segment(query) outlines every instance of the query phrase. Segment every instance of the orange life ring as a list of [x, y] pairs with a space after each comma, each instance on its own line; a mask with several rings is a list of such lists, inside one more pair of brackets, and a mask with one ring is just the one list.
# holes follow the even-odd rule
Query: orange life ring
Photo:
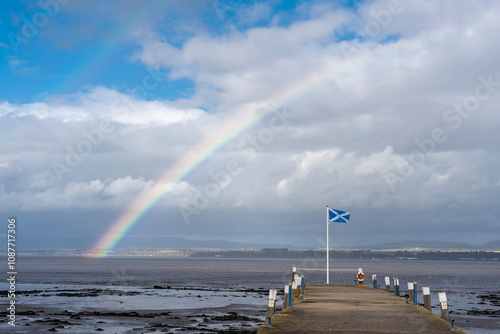
[[358, 280], [359, 281], [361, 281], [365, 279], [365, 274], [363, 273], [358, 273], [357, 272], [356, 277]]

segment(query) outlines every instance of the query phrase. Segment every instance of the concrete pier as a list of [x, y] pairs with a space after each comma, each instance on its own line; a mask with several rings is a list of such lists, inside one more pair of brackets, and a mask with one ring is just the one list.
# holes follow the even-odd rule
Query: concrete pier
[[291, 308], [274, 315], [271, 320], [271, 327], [268, 327], [267, 322], [259, 328], [257, 334], [276, 333], [410, 333], [434, 334], [447, 333], [466, 333], [459, 329], [451, 330], [450, 324], [423, 307], [416, 306], [410, 303], [406, 303], [404, 299], [381, 290], [376, 290], [362, 285], [318, 284], [307, 284], [303, 301], [296, 301]]

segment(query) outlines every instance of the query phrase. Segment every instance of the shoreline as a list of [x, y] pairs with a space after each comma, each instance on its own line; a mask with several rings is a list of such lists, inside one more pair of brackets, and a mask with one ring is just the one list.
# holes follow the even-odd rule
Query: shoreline
[[[1, 311], [0, 332], [32, 332], [89, 333], [95, 332], [118, 333], [142, 333], [147, 332], [170, 333], [181, 332], [228, 333], [255, 333], [265, 317], [265, 292], [257, 289], [237, 289], [173, 288], [158, 287], [152, 288], [117, 287], [97, 289], [85, 285], [80, 289], [70, 289], [66, 286], [55, 286], [51, 289], [23, 290], [17, 291], [16, 327], [12, 328], [7, 322], [6, 312]], [[0, 292], [2, 302], [7, 296]], [[147, 307], [144, 301], [151, 303], [153, 307]], [[249, 300], [245, 303], [238, 302], [242, 300]], [[179, 307], [180, 304], [188, 307]]]
[[[265, 311], [243, 305], [232, 304], [222, 307], [207, 309], [181, 309], [165, 311], [151, 310], [115, 311], [96, 309], [78, 312], [73, 312], [46, 307], [34, 307], [17, 312], [16, 330], [25, 330], [38, 333], [44, 332], [77, 333], [103, 332], [108, 333], [137, 333], [152, 332], [173, 333], [178, 331], [189, 332], [242, 333], [255, 333], [264, 319]], [[0, 328], [5, 329], [6, 321], [0, 319]]]

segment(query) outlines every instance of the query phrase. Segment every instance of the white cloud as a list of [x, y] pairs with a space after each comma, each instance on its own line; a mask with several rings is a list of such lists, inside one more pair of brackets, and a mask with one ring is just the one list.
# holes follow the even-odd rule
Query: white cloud
[[[488, 204], [492, 223], [500, 215], [492, 199], [498, 198], [498, 137], [500, 86], [486, 99], [455, 128], [444, 117], [449, 109], [473, 95], [480, 76], [500, 82], [500, 47], [498, 43], [500, 4], [490, 1], [456, 4], [450, 1], [401, 2], [403, 8], [377, 36], [357, 44], [352, 41], [344, 42], [360, 51], [345, 56], [338, 37], [363, 28], [375, 17], [370, 13], [387, 9], [387, 1], [375, 1], [360, 5], [359, 12], [332, 9], [330, 5], [303, 6], [296, 14], [303, 18], [286, 25], [277, 25], [285, 19], [276, 13], [270, 14], [270, 25], [238, 30], [234, 27], [218, 34], [198, 31], [182, 43], [159, 30], [149, 34], [141, 30], [140, 50], [131, 58], [148, 65], [169, 70], [171, 80], [186, 77], [194, 81], [195, 96], [175, 101], [142, 101], [106, 87], [92, 87], [71, 95], [50, 96], [39, 102], [23, 104], [5, 101], [0, 102], [0, 138], [2, 142], [0, 171], [2, 195], [8, 208], [16, 208], [23, 202], [23, 210], [62, 209], [106, 209], [119, 212], [141, 194], [162, 190], [172, 180], [159, 180], [163, 173], [190, 154], [205, 154], [211, 158], [197, 165], [184, 181], [177, 182], [159, 206], [177, 214], [176, 204], [190, 202], [195, 191], [212, 182], [211, 173], [225, 170], [228, 161], [236, 161], [242, 170], [205, 208], [219, 225], [213, 232], [225, 231], [234, 224], [233, 209], [250, 211], [255, 228], [274, 225], [268, 215], [292, 212], [309, 222], [317, 207], [332, 204], [355, 212], [358, 217], [367, 211], [376, 212], [380, 231], [393, 228], [393, 211], [397, 209], [401, 233], [406, 233], [405, 225], [439, 214], [445, 221], [456, 222], [457, 212], [448, 208], [466, 204], [477, 209]], [[58, 182], [51, 168], [53, 161], [65, 163], [68, 147], [76, 151], [80, 142], [88, 140], [83, 131], [95, 128], [98, 119], [110, 120], [118, 130], [110, 133]], [[258, 134], [270, 129], [270, 116], [244, 133], [259, 142], [241, 147], [238, 131], [272, 108], [284, 105], [294, 117], [282, 130], [273, 132], [271, 139], [263, 143]], [[412, 153], [423, 149], [416, 143], [431, 139], [433, 130], [444, 130], [447, 138], [421, 154], [424, 160], [414, 163]], [[244, 7], [241, 13], [253, 13], [248, 22], [256, 22], [268, 14], [266, 7]], [[373, 228], [371, 222], [359, 219], [359, 228]], [[398, 176], [392, 187], [387, 181], [388, 174]], [[231, 135], [236, 136], [226, 148], [223, 144]]]
[[[9, 192], [4, 187], [0, 188], [0, 195], [3, 199], [4, 209], [14, 210], [19, 207], [23, 211], [34, 212], [32, 211], [71, 210], [85, 209], [92, 210], [120, 210], [130, 205], [139, 196], [144, 193], [159, 192], [169, 184], [157, 183], [152, 180], [145, 180], [141, 178], [134, 179], [129, 175], [123, 178], [102, 180], [98, 179], [89, 181], [71, 182], [64, 184], [49, 182], [50, 178], [45, 173], [41, 173], [26, 181], [19, 188]], [[172, 188], [169, 196], [169, 200], [164, 202], [161, 206], [176, 209], [178, 204], [186, 201], [194, 188], [186, 182], [171, 184]]]
[[206, 113], [202, 110], [193, 108], [181, 108], [168, 101], [145, 101], [137, 100], [130, 96], [108, 88], [99, 87], [92, 87], [88, 90], [70, 95], [50, 96], [46, 101], [20, 105], [5, 101], [0, 104], [0, 116], [21, 117], [33, 116], [40, 120], [55, 119], [64, 122], [78, 122], [103, 119], [113, 122], [132, 125], [166, 125], [184, 122], [202, 117]]
[[[293, 190], [293, 188], [300, 189], [304, 182], [307, 182], [311, 179], [310, 174], [319, 170], [321, 171], [325, 171], [336, 164], [336, 159], [340, 153], [340, 150], [334, 150], [330, 151], [308, 152], [292, 158], [292, 163], [296, 166], [296, 170], [288, 178], [281, 180], [278, 184], [277, 190], [279, 196], [288, 197]], [[325, 174], [320, 182], [327, 182], [328, 174]], [[321, 176], [316, 173], [315, 177]]]
[[124, 178], [119, 178], [121, 179], [114, 180], [103, 190], [103, 194], [109, 196], [117, 196], [129, 194], [131, 193], [137, 195], [146, 187], [146, 185], [151, 186], [151, 181], [147, 182], [142, 178], [134, 179], [129, 175]]
[[190, 67], [201, 74], [222, 71], [240, 71], [269, 62], [275, 63], [281, 59], [292, 58], [302, 54], [301, 48], [310, 44], [312, 47], [316, 43], [325, 41], [332, 37], [333, 31], [347, 19], [344, 13], [329, 12], [314, 20], [299, 22], [288, 28], [275, 27], [255, 28], [243, 33], [234, 31], [228, 36], [220, 37], [196, 36], [187, 41], [181, 49], [175, 47], [165, 42], [153, 39], [145, 40], [141, 51], [135, 54], [136, 58], [153, 67], [159, 66], [168, 67]]
[[394, 150], [392, 146], [388, 146], [381, 152], [376, 152], [372, 153], [369, 157], [361, 157], [355, 171], [357, 175], [362, 175], [366, 176], [371, 175], [376, 175], [380, 176], [395, 171], [408, 165], [409, 163], [402, 157], [394, 154]]
[[244, 32], [234, 31], [221, 37], [213, 37], [205, 35], [195, 36], [187, 41], [179, 48], [159, 39], [154, 35], [142, 41], [142, 50], [135, 54], [135, 58], [155, 68], [159, 66], [171, 69], [170, 77], [174, 79], [186, 77], [196, 81], [199, 87], [195, 99], [198, 103], [215, 103], [220, 104], [250, 102], [282, 93], [290, 83], [309, 80], [311, 73], [324, 73], [326, 63], [331, 59], [325, 59], [325, 55], [321, 55], [321, 45], [333, 37], [335, 29], [347, 20], [348, 15], [343, 12], [328, 12], [317, 18], [298, 22], [287, 28], [279, 27], [252, 28]]

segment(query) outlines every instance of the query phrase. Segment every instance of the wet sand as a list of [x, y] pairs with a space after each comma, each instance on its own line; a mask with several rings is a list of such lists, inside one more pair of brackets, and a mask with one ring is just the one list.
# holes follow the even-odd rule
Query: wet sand
[[[161, 292], [165, 287], [156, 286], [151, 289], [144, 289], [148, 293], [136, 291], [124, 291], [117, 289], [85, 289], [41, 290], [19, 291], [20, 296], [16, 316], [15, 328], [7, 324], [7, 318], [4, 311], [0, 321], [0, 332], [31, 333], [53, 332], [66, 333], [91, 333], [95, 332], [114, 333], [175, 333], [179, 332], [200, 333], [255, 333], [265, 317], [265, 303], [236, 304], [232, 303], [223, 304], [231, 300], [252, 299], [265, 300], [266, 291], [253, 289], [238, 289], [230, 291], [211, 290], [207, 289], [170, 288], [170, 293], [178, 298], [192, 299], [189, 308], [179, 309], [175, 308], [176, 299], [170, 298], [162, 298]], [[133, 307], [138, 304], [132, 297], [143, 297], [155, 299], [145, 295], [156, 295], [156, 299], [161, 298], [165, 306], [165, 310], [160, 310], [156, 307], [148, 309]], [[223, 300], [217, 302], [223, 306], [212, 307], [197, 307], [196, 299], [202, 299], [204, 291], [207, 299], [211, 295]], [[66, 299], [70, 298], [75, 306], [69, 309], [58, 307], [57, 300], [62, 298]], [[114, 300], [121, 306], [113, 309], [100, 307], [100, 305]], [[89, 298], [94, 299], [95, 303], [89, 304]], [[32, 305], [27, 304], [29, 299], [33, 300]], [[199, 305], [204, 305], [200, 300]]]
[[500, 333], [500, 292], [490, 292], [492, 293], [478, 295], [470, 292], [467, 299], [469, 301], [467, 305], [461, 305], [450, 310], [450, 316], [455, 319], [460, 326], [467, 329], [470, 334], [487, 334]]
[[246, 305], [230, 305], [225, 307], [210, 309], [200, 309], [178, 310], [166, 312], [160, 312], [149, 310], [139, 310], [120, 312], [104, 311], [87, 311], [77, 312], [61, 311], [48, 308], [35, 308], [17, 313], [15, 333], [37, 333], [46, 332], [73, 333], [90, 333], [94, 332], [117, 333], [173, 333], [180, 332], [203, 333], [255, 333], [258, 327], [263, 320], [266, 311], [250, 308]]

